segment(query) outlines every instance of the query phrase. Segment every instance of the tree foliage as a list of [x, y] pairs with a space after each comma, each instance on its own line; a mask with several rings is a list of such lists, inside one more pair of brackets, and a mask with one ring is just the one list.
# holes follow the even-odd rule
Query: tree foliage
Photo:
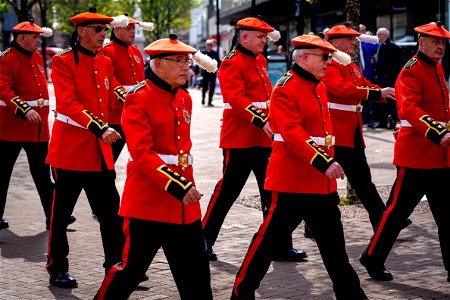
[[202, 2], [198, 0], [141, 0], [139, 4], [142, 11], [142, 15], [143, 21], [153, 22], [155, 25], [155, 29], [150, 33], [152, 41], [160, 38], [167, 37], [170, 32], [180, 33], [185, 32], [190, 28], [190, 10], [198, 6]]
[[96, 7], [98, 12], [105, 15], [112, 16], [121, 15], [119, 14], [127, 13], [131, 16], [134, 11], [134, 5], [138, 0], [116, 0], [112, 1], [94, 0], [89, 1], [81, 0], [45, 0], [48, 1], [52, 1], [53, 3], [51, 12], [49, 12], [50, 23], [56, 24], [55, 29], [59, 29], [67, 33], [74, 31], [74, 27], [70, 20], [70, 18], [79, 13], [88, 11], [90, 7]]
[[21, 22], [25, 21], [29, 19], [30, 12], [32, 8], [38, 1], [39, 0], [23, 0], [19, 1], [13, 0], [6, 0], [6, 4], [8, 4], [12, 7], [14, 11], [17, 16], [19, 22]]

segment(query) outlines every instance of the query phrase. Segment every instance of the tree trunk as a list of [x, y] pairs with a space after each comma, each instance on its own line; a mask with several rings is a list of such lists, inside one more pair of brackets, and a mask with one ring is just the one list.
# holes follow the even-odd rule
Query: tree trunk
[[[360, 0], [346, 0], [347, 20], [351, 22], [354, 29], [359, 31], [360, 17]], [[355, 191], [351, 186], [350, 182], [347, 180], [347, 203], [349, 204], [360, 203], [360, 200], [357, 195]], [[355, 57], [351, 58], [356, 65], [360, 65], [360, 61], [359, 40], [357, 40], [356, 48], [358, 49], [355, 53]]]

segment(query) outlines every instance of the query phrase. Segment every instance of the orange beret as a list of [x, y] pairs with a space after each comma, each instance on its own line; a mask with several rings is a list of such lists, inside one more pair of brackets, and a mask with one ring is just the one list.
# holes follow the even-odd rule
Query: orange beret
[[177, 39], [177, 34], [170, 34], [168, 39], [160, 39], [153, 42], [143, 49], [149, 55], [151, 59], [161, 57], [178, 54], [190, 54], [188, 53], [195, 54], [198, 50], [178, 40]]
[[275, 30], [274, 28], [269, 25], [265, 22], [258, 18], [253, 17], [250, 17], [239, 20], [237, 23], [239, 29], [247, 30], [252, 30], [264, 32], [271, 32]]
[[135, 19], [131, 17], [126, 13], [124, 15], [128, 18], [129, 22], [129, 24], [139, 24], [140, 22]]
[[331, 28], [327, 31], [326, 35], [328, 39], [340, 38], [351, 37], [357, 37], [361, 35], [362, 34], [352, 28], [351, 27], [349, 23], [345, 23], [344, 25], [338, 25]]
[[92, 7], [90, 9], [89, 7], [89, 12], [86, 12], [78, 14], [70, 19], [76, 26], [86, 25], [98, 23], [103, 24], [109, 24], [112, 20], [113, 22], [113, 18], [102, 14], [97, 13], [96, 8]]
[[31, 19], [31, 20], [24, 22], [22, 22], [18, 24], [13, 27], [13, 32], [22, 34], [27, 33], [33, 34], [38, 33], [43, 33], [44, 31], [44, 29], [34, 23], [34, 20]]
[[443, 27], [441, 22], [432, 22], [427, 24], [419, 26], [414, 28], [414, 30], [420, 34], [420, 36], [431, 36], [441, 38], [450, 39], [450, 32], [448, 31]]
[[302, 35], [295, 37], [292, 41], [292, 45], [297, 49], [321, 48], [333, 52], [338, 50], [327, 41], [320, 37], [315, 35]]

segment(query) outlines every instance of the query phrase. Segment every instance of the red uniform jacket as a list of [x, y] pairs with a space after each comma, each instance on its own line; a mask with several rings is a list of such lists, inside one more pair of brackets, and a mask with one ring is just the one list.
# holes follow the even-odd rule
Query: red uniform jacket
[[[329, 102], [334, 103], [348, 105], [360, 105], [363, 100], [381, 100], [381, 90], [379, 86], [373, 84], [365, 78], [359, 67], [352, 63], [345, 66], [333, 60], [327, 69], [326, 75], [322, 80], [325, 84], [327, 88]], [[364, 141], [362, 134], [362, 119], [361, 112], [356, 112], [334, 109], [330, 109], [330, 113], [336, 139], [336, 146], [354, 147], [354, 138], [357, 126], [359, 125], [361, 138]]]
[[445, 81], [443, 69], [440, 63], [436, 64], [432, 60], [419, 51], [405, 66], [401, 72], [396, 84], [396, 90], [398, 113], [400, 120], [406, 120], [411, 126], [402, 126], [395, 142], [393, 163], [398, 166], [422, 169], [445, 168], [450, 167], [450, 148], [440, 146], [440, 140], [448, 131], [444, 124], [437, 123], [450, 121], [449, 108], [449, 93]]
[[262, 55], [255, 55], [239, 43], [235, 50], [230, 51], [222, 62], [218, 74], [219, 80], [224, 102], [226, 106], [223, 113], [223, 121], [220, 138], [220, 148], [247, 148], [257, 146], [270, 147], [271, 143], [270, 139], [262, 129], [267, 121], [269, 109], [261, 109], [252, 104], [252, 102], [267, 102], [270, 98], [272, 88], [270, 80], [267, 74], [267, 62]]
[[111, 145], [107, 144], [101, 139], [102, 135], [108, 128], [108, 102], [124, 98], [124, 92], [114, 77], [110, 59], [105, 55], [99, 52], [94, 53], [78, 45], [78, 51], [79, 64], [75, 63], [73, 49], [69, 48], [52, 58], [52, 80], [54, 85], [56, 100], [57, 113], [68, 117], [83, 128], [66, 123], [57, 119], [54, 124], [47, 159], [47, 163], [56, 168], [80, 171], [102, 171], [102, 157], [110, 171], [114, 168]]
[[[49, 107], [48, 103], [49, 97], [47, 84], [42, 56], [36, 51], [31, 53], [20, 47], [17, 43], [13, 43], [13, 45], [0, 54], [0, 101], [0, 140], [8, 141], [31, 142], [40, 142], [49, 140], [49, 128], [48, 121]], [[32, 109], [36, 110], [40, 114], [41, 120], [40, 131], [39, 126], [26, 121], [25, 114]], [[38, 101], [43, 104], [42, 100], [47, 100], [44, 106], [30, 106], [25, 101]]]
[[168, 84], [154, 74], [151, 74], [150, 79], [140, 83], [128, 93], [124, 107], [122, 119], [122, 124], [127, 140], [128, 149], [132, 158], [127, 164], [127, 175], [120, 207], [119, 214], [128, 217], [177, 224], [188, 224], [201, 219], [201, 212], [199, 202], [185, 206], [181, 201], [194, 183], [192, 166], [183, 167], [179, 165], [165, 163], [158, 154], [178, 156], [189, 154], [192, 146], [190, 137], [192, 101], [187, 91], [180, 89], [172, 90]]
[[[144, 62], [143, 57], [139, 49], [135, 46], [124, 43], [116, 38], [114, 39], [103, 48], [100, 51], [108, 55], [112, 62], [115, 76], [118, 82], [128, 90], [131, 89], [125, 87], [133, 86], [144, 80]], [[123, 107], [123, 104], [114, 105], [109, 107], [109, 124], [120, 124]]]
[[269, 190], [281, 192], [298, 193], [328, 194], [336, 191], [337, 187], [336, 179], [329, 179], [324, 173], [333, 162], [333, 147], [319, 146], [310, 137], [325, 137], [332, 134], [332, 126], [327, 105], [327, 95], [325, 86], [310, 73], [295, 64], [292, 70], [287, 72], [278, 82], [271, 98], [271, 108], [269, 119], [274, 134], [280, 134], [284, 141], [273, 140], [272, 153], [268, 164], [265, 188]]

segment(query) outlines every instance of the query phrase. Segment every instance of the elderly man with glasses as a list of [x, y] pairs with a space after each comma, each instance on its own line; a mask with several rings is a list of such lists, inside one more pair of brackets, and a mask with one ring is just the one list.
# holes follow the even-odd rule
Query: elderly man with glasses
[[125, 92], [114, 77], [110, 58], [97, 51], [102, 46], [108, 26], [113, 18], [97, 13], [94, 7], [87, 12], [76, 15], [70, 20], [77, 26], [70, 47], [52, 59], [52, 78], [55, 90], [57, 114], [52, 133], [47, 161], [52, 167], [55, 180], [55, 191], [53, 205], [53, 212], [50, 225], [47, 269], [50, 276], [50, 284], [61, 288], [75, 288], [78, 282], [68, 274], [69, 265], [68, 261], [69, 247], [66, 230], [67, 222], [81, 192], [84, 189], [92, 210], [99, 220], [105, 258], [104, 267], [107, 271], [112, 265], [120, 262], [124, 239], [118, 214], [119, 202], [119, 195], [115, 186], [115, 175], [111, 144], [122, 137], [108, 125], [108, 106], [123, 99]]
[[159, 39], [143, 49], [150, 57], [148, 75], [147, 79], [128, 92], [125, 103], [122, 118], [123, 129], [128, 138], [127, 144], [131, 157], [128, 163], [126, 180], [119, 213], [124, 219], [123, 229], [126, 239], [122, 265], [111, 268], [104, 280], [95, 298], [121, 300], [129, 297], [152, 262], [158, 250], [162, 247], [180, 295], [180, 299], [212, 299], [209, 264], [207, 256], [201, 222], [200, 200], [202, 195], [195, 185], [193, 174], [193, 159], [190, 153], [192, 144], [190, 136], [192, 109], [192, 100], [187, 91], [181, 88], [186, 82], [191, 61], [190, 55], [196, 53], [196, 49], [180, 42], [175, 34], [170, 34], [168, 39]]
[[339, 199], [336, 179], [344, 179], [344, 170], [333, 158], [334, 144], [333, 128], [328, 109], [326, 89], [321, 80], [331, 62], [331, 53], [336, 52], [336, 48], [318, 36], [310, 35], [303, 35], [293, 39], [292, 43], [295, 48], [292, 55], [294, 62], [293, 68], [282, 76], [278, 82], [271, 97], [271, 109], [269, 120], [273, 133], [273, 149], [267, 169], [265, 188], [271, 192], [272, 202], [268, 214], [253, 239], [235, 280], [231, 300], [255, 300], [255, 292], [270, 266], [272, 259], [273, 245], [279, 232], [292, 232], [304, 219], [312, 229], [325, 266], [332, 282], [334, 292], [338, 300], [344, 299], [361, 300], [367, 298], [360, 285], [358, 275], [350, 264], [346, 251], [343, 228], [340, 218]]

